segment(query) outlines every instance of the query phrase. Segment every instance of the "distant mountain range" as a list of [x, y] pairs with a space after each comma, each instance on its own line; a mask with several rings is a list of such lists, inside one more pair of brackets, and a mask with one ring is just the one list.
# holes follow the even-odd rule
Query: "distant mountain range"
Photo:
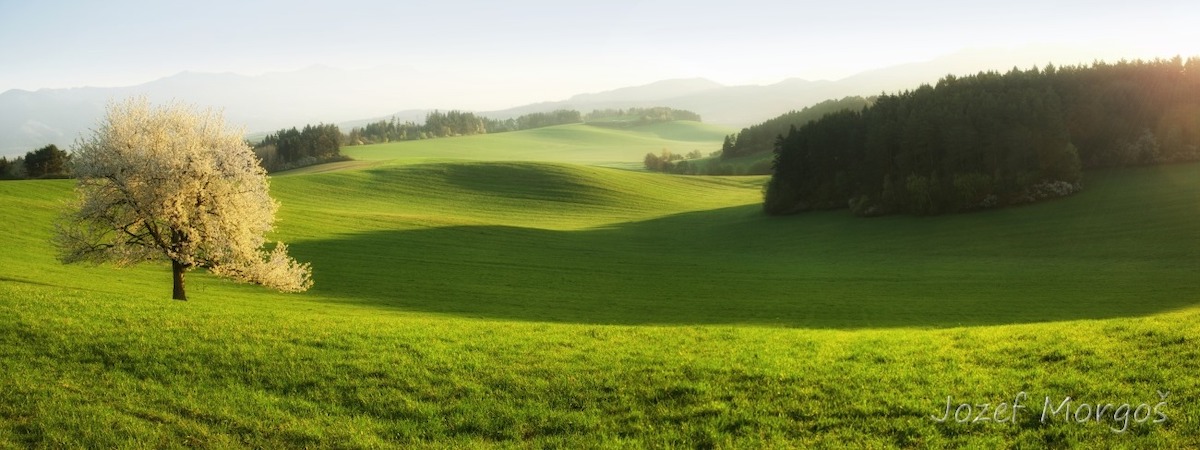
[[[65, 147], [96, 124], [109, 100], [142, 94], [154, 102], [177, 100], [223, 108], [227, 120], [252, 132], [264, 132], [311, 123], [337, 123], [345, 129], [394, 116], [401, 120], [422, 121], [428, 110], [409, 109], [386, 115], [373, 115], [360, 99], [401, 103], [403, 99], [380, 99], [371, 83], [355, 80], [352, 72], [318, 66], [298, 71], [251, 76], [186, 72], [137, 86], [112, 88], [41, 89], [37, 91], [11, 90], [0, 94], [0, 155], [15, 156], [51, 143]], [[932, 83], [947, 74], [969, 74], [984, 70], [1005, 70], [1021, 59], [1011, 52], [963, 52], [929, 61], [902, 65], [865, 72], [835, 81], [812, 81], [791, 78], [771, 85], [726, 86], [703, 78], [667, 80], [640, 86], [576, 95], [566, 100], [537, 103], [496, 111], [480, 111], [483, 116], [503, 119], [529, 113], [573, 108], [585, 113], [595, 109], [664, 106], [695, 111], [707, 122], [741, 128], [824, 100], [853, 95], [866, 96], [914, 88], [923, 83]], [[1046, 64], [1048, 60], [1018, 62], [1021, 67]], [[1064, 61], [1070, 64], [1091, 61]]]
[[257, 76], [186, 72], [136, 86], [109, 88], [42, 89], [37, 91], [10, 90], [0, 94], [0, 155], [14, 155], [52, 143], [60, 146], [69, 145], [82, 133], [95, 126], [109, 101], [136, 95], [144, 95], [153, 102], [176, 100], [222, 109], [228, 121], [244, 127], [249, 131], [270, 130], [313, 123], [344, 120], [371, 114], [349, 99], [368, 94], [365, 87], [343, 82], [346, 72], [319, 66], [292, 72], [274, 73]]

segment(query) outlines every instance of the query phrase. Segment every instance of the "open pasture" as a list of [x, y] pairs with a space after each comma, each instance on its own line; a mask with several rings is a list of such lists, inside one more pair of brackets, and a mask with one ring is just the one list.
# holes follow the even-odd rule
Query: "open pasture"
[[[275, 237], [288, 243], [295, 258], [312, 263], [316, 285], [304, 295], [280, 294], [194, 272], [188, 277], [192, 302], [172, 302], [167, 264], [125, 268], [58, 264], [49, 240], [57, 208], [72, 193], [70, 180], [0, 182], [0, 447], [229, 446], [444, 447], [448, 446], [683, 447], [856, 447], [1001, 446], [1195, 447], [1200, 439], [1200, 164], [1088, 173], [1085, 191], [1070, 198], [1016, 208], [952, 216], [860, 219], [840, 210], [777, 219], [760, 214], [762, 177], [684, 177], [600, 166], [633, 160], [665, 143], [647, 131], [593, 130], [574, 125], [526, 132], [347, 148], [357, 160], [336, 170], [306, 169], [272, 179], [272, 193], [282, 204]], [[1119, 420], [1111, 409], [1091, 420], [1057, 414], [1041, 421], [1044, 400], [1057, 407], [1068, 396], [1079, 404], [1159, 405], [1166, 422]], [[1006, 421], [936, 422], [948, 403], [1010, 403], [1023, 391], [1028, 407]], [[691, 133], [672, 128], [665, 138], [711, 147], [696, 124]]]

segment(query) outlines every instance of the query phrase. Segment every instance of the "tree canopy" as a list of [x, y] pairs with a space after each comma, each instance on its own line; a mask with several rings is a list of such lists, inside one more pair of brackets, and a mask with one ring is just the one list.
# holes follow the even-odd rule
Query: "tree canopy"
[[18, 157], [10, 160], [6, 157], [0, 157], [0, 179], [18, 179], [24, 177], [24, 162], [22, 157]]
[[19, 156], [11, 160], [6, 157], [0, 157], [0, 179], [49, 178], [64, 178], [69, 176], [70, 154], [51, 144], [37, 150], [28, 152], [23, 156]]
[[310, 267], [289, 258], [285, 244], [277, 243], [271, 251], [265, 250], [265, 233], [272, 231], [277, 204], [269, 195], [266, 173], [238, 131], [228, 129], [221, 116], [210, 111], [199, 112], [178, 103], [153, 108], [145, 99], [134, 99], [110, 105], [104, 118], [92, 135], [78, 142], [73, 154], [78, 197], [57, 226], [56, 241], [62, 262], [111, 262], [122, 265], [166, 258], [172, 263], [174, 282], [173, 299], [185, 300], [184, 272], [203, 267], [212, 273], [289, 292], [303, 291], [311, 287]]
[[67, 175], [67, 166], [69, 159], [68, 153], [59, 149], [55, 144], [50, 144], [35, 151], [29, 152], [25, 155], [24, 160], [25, 171], [27, 176], [32, 178], [63, 177]]
[[798, 111], [792, 111], [761, 123], [744, 128], [735, 135], [730, 135], [725, 138], [721, 151], [721, 159], [728, 159], [773, 151], [777, 137], [787, 133], [791, 126], [800, 126], [819, 119], [828, 114], [845, 110], [859, 110], [871, 104], [871, 99], [860, 97], [846, 97], [839, 100], [828, 100], [802, 109]]
[[348, 145], [355, 145], [399, 141], [482, 134], [489, 132], [492, 126], [499, 127], [498, 122], [490, 121], [473, 113], [456, 110], [446, 112], [436, 111], [427, 113], [424, 124], [417, 124], [410, 121], [400, 122], [394, 116], [389, 120], [382, 120], [359, 127], [352, 128], [346, 139]]
[[268, 135], [256, 145], [254, 150], [265, 169], [272, 172], [320, 163], [344, 159], [340, 153], [341, 143], [343, 136], [339, 128], [332, 124], [319, 124], [317, 125], [305, 125], [300, 131], [296, 128], [284, 129]]
[[495, 119], [490, 119], [486, 121], [487, 132], [491, 133], [526, 130], [551, 126], [578, 123], [583, 121], [582, 116], [578, 111], [562, 109], [550, 112], [541, 112], [522, 115], [518, 117], [503, 120]]
[[861, 216], [889, 213], [937, 214], [1029, 202], [1073, 193], [1082, 188], [1082, 170], [1088, 168], [1135, 165], [1200, 159], [1200, 59], [1172, 59], [1086, 66], [990, 72], [964, 77], [947, 76], [936, 84], [895, 95], [882, 95], [868, 108], [833, 113], [791, 129], [775, 143], [774, 173], [765, 190], [764, 210], [772, 214], [848, 207]]

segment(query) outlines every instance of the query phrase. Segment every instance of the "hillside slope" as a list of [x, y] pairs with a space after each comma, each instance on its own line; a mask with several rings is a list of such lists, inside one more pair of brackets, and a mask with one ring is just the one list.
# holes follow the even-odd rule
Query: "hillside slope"
[[564, 162], [632, 168], [640, 168], [643, 155], [649, 152], [657, 153], [665, 149], [675, 153], [686, 153], [697, 149], [706, 154], [719, 149], [721, 140], [731, 130], [724, 127], [688, 121], [677, 121], [626, 128], [609, 128], [581, 124], [554, 126], [513, 132], [346, 147], [341, 152], [359, 161], [390, 161], [407, 163], [426, 161], [463, 160], [490, 161], [541, 161]]
[[[546, 301], [574, 291], [580, 311], [553, 320], [617, 322], [756, 322], [809, 327], [943, 326], [1114, 317], [1166, 310], [1194, 303], [1200, 262], [1198, 165], [1189, 165], [1097, 174], [1088, 191], [1068, 200], [934, 220], [895, 217], [853, 222], [846, 213], [829, 212], [791, 221], [764, 217], [758, 206], [760, 178], [682, 177], [548, 163], [431, 163], [276, 178], [272, 186], [282, 205], [279, 235], [301, 259], [311, 260], [317, 274], [316, 297], [392, 303], [389, 270], [423, 275], [412, 281], [443, 286], [436, 289], [416, 289], [400, 304], [418, 308], [477, 310], [478, 314], [543, 321]], [[154, 287], [153, 267], [125, 270], [57, 265], [47, 241], [55, 206], [70, 192], [66, 181], [0, 183], [6, 206], [31, 212], [6, 219], [4, 247], [27, 249], [0, 256], [8, 279], [109, 290], [127, 277]], [[458, 282], [488, 274], [510, 281], [549, 276], [572, 282], [522, 283], [513, 291], [488, 293], [526, 305], [513, 310], [488, 302], [461, 304], [449, 300]], [[365, 276], [354, 260], [375, 253], [384, 272]], [[650, 315], [607, 308], [620, 303]], [[487, 267], [487, 272], [460, 272], [464, 266]], [[338, 290], [350, 286], [365, 298]], [[471, 281], [486, 292], [495, 286]]]
[[[554, 162], [420, 162], [417, 158], [335, 171], [275, 177], [271, 190], [282, 205], [278, 232], [299, 260], [312, 262], [316, 286], [305, 294], [288, 296], [195, 273], [189, 280], [192, 302], [171, 302], [167, 265], [126, 268], [58, 265], [48, 242], [53, 218], [72, 188], [67, 180], [0, 182], [0, 312], [0, 447], [154, 446], [259, 447], [633, 446], [638, 447], [888, 447], [1001, 446], [1190, 447], [1200, 444], [1194, 398], [1200, 331], [1200, 164], [1095, 173], [1083, 194], [1049, 203], [942, 218], [889, 217], [862, 221], [838, 211], [783, 218], [760, 214], [761, 177], [679, 177]], [[1057, 417], [1042, 423], [1032, 411], [1015, 423], [964, 424], [932, 422], [950, 397], [965, 402], [1001, 402], [1025, 391], [1036, 408], [1043, 398], [1155, 405], [1157, 392], [1167, 392], [1165, 424], [1131, 422], [1122, 434], [1113, 420], [1078, 423]], [[377, 152], [409, 156], [401, 144]]]

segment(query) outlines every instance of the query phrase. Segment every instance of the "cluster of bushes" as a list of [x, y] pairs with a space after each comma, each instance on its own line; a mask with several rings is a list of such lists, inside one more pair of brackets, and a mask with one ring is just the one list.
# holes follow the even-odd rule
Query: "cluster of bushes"
[[647, 170], [659, 172], [686, 175], [706, 175], [721, 176], [744, 175], [765, 175], [771, 173], [771, 159], [764, 159], [740, 164], [719, 159], [719, 153], [713, 152], [706, 159], [700, 150], [694, 150], [684, 155], [672, 153], [665, 149], [659, 154], [647, 153], [644, 159], [644, 165]]
[[269, 172], [275, 172], [322, 163], [348, 159], [339, 153], [343, 136], [337, 125], [327, 124], [306, 125], [301, 129], [294, 128], [281, 130], [267, 136], [253, 148], [262, 166]]
[[0, 157], [0, 179], [52, 178], [65, 178], [69, 176], [69, 169], [70, 155], [52, 144], [10, 160], [6, 157]]
[[686, 175], [723, 176], [746, 175], [753, 175], [754, 167], [747, 168], [714, 159], [687, 161], [681, 161], [672, 167], [670, 173]]
[[881, 96], [870, 106], [857, 111], [840, 111], [792, 129], [776, 143], [773, 176], [765, 190], [764, 210], [772, 214], [847, 207], [860, 216], [892, 213], [929, 214], [963, 211], [1034, 201], [1076, 193], [1081, 187], [1083, 168], [1137, 165], [1200, 159], [1200, 59], [1141, 61], [1071, 67], [992, 72], [959, 78], [951, 76], [913, 91]]
[[666, 149], [663, 149], [660, 154], [647, 153], [644, 159], [644, 165], [647, 170], [658, 172], [671, 173], [676, 173], [679, 166], [683, 165], [686, 167], [687, 160], [695, 160], [703, 157], [703, 153], [696, 149], [686, 154], [681, 154], [673, 153]]

